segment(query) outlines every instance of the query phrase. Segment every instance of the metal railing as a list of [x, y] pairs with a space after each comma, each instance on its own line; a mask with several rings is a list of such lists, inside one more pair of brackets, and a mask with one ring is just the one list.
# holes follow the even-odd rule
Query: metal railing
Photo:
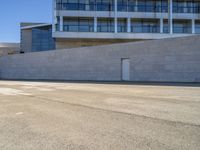
[[[88, 4], [80, 3], [57, 3], [56, 6], [57, 10], [74, 10], [91, 11], [114, 11], [114, 6], [113, 4], [101, 3], [97, 4], [93, 3]], [[136, 5], [128, 4], [118, 4], [118, 11], [125, 12], [164, 12], [164, 13], [168, 12], [168, 6], [164, 5], [152, 5], [142, 4]], [[176, 13], [200, 13], [200, 6], [173, 6], [173, 12]]]

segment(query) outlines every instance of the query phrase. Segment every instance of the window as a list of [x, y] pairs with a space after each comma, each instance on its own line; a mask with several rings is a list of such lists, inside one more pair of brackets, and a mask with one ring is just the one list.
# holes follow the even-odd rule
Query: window
[[114, 32], [114, 19], [104, 18], [99, 18], [98, 20], [97, 31], [100, 32]]
[[138, 33], [159, 33], [160, 29], [159, 27], [160, 27], [158, 20], [149, 20], [139, 19], [137, 20], [133, 20], [131, 24], [131, 32]]
[[92, 18], [64, 18], [64, 22], [63, 29], [64, 31], [73, 32], [93, 32], [94, 30], [94, 22]]
[[32, 51], [40, 51], [51, 50], [55, 49], [55, 43], [54, 38], [53, 40], [51, 33], [52, 35], [52, 30], [50, 25], [49, 27], [45, 27], [35, 28], [32, 29]]
[[127, 20], [125, 19], [118, 19], [118, 32], [127, 32]]

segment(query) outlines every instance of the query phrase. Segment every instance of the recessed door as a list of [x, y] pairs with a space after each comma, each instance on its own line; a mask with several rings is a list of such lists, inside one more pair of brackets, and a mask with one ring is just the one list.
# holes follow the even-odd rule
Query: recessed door
[[122, 66], [122, 80], [125, 81], [130, 81], [130, 59], [125, 58], [125, 59], [120, 60], [123, 62], [121, 62]]

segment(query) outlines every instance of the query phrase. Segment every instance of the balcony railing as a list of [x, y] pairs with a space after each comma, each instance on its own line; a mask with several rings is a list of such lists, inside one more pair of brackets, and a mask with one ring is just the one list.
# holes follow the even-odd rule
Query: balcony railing
[[173, 7], [173, 12], [176, 13], [200, 13], [200, 7], [188, 7], [190, 6], [184, 7], [182, 7], [178, 6], [180, 7], [174, 6]]
[[[88, 4], [80, 3], [57, 3], [56, 6], [57, 10], [72, 10], [89, 11], [114, 11], [114, 5], [112, 4], [102, 3], [96, 4], [92, 3]], [[142, 4], [136, 5], [128, 4], [118, 4], [118, 11], [125, 12], [164, 12], [164, 13], [168, 12], [168, 6], [166, 5], [152, 5]], [[187, 7], [181, 6], [173, 6], [173, 12], [176, 13], [200, 13], [200, 6], [185, 6]]]
[[167, 12], [168, 10], [168, 6], [161, 6], [155, 5], [157, 6], [151, 5], [140, 5], [142, 4], [136, 5], [128, 5], [124, 4], [126, 5], [120, 4], [122, 5], [118, 5], [118, 11], [127, 12]]
[[[191, 29], [192, 31], [191, 26], [182, 26], [184, 27], [177, 26], [173, 26], [173, 33], [179, 33], [183, 34], [181, 33], [186, 34], [191, 33]], [[169, 33], [169, 30], [168, 25], [164, 25], [163, 29], [163, 33]]]
[[160, 31], [160, 26], [158, 25], [132, 25], [131, 28], [131, 32], [136, 33], [159, 33]]
[[98, 25], [97, 28], [97, 32], [114, 32], [114, 24], [113, 26], [111, 25]]
[[63, 25], [63, 31], [70, 32], [94, 32], [94, 26], [92, 25]]
[[[132, 24], [130, 29], [132, 33], [160, 33], [160, 25], [158, 24]], [[66, 32], [94, 32], [94, 24], [88, 25], [84, 25], [69, 24], [71, 25], [64, 24], [63, 27], [63, 31]], [[183, 24], [174, 24], [173, 27], [173, 33], [181, 33], [188, 34], [192, 33], [192, 29], [191, 25]], [[109, 32], [107, 33], [114, 32], [114, 31], [115, 28], [113, 23], [105, 25], [106, 24], [98, 24], [97, 27], [97, 32]], [[128, 32], [127, 27], [126, 25], [118, 25], [117, 28], [118, 32], [121, 33], [126, 33]], [[163, 26], [163, 33], [169, 33], [168, 23], [167, 25], [166, 22]], [[195, 29], [195, 33], [199, 34], [200, 32], [200, 24], [196, 24]], [[56, 31], [60, 31], [60, 26], [58, 23], [56, 26]]]
[[78, 10], [82, 11], [80, 10], [85, 11], [114, 11], [114, 5], [108, 4], [96, 4], [90, 3], [92, 4], [76, 3], [57, 3], [57, 7], [56, 5], [57, 10]]
[[122, 25], [118, 26], [118, 32], [123, 32], [123, 33], [127, 32], [127, 26], [123, 26]]
[[197, 23], [195, 29], [196, 34], [200, 34], [200, 23]]
[[174, 26], [173, 29], [173, 33], [191, 33], [191, 27], [189, 26], [180, 27], [178, 26]]

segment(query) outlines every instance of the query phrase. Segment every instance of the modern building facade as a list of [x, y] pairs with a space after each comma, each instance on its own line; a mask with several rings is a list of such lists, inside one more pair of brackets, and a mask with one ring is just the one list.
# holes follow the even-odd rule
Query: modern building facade
[[200, 33], [200, 0], [53, 0], [53, 37], [57, 39], [126, 39], [158, 39], [172, 37], [178, 37], [196, 34]]
[[21, 42], [20, 48], [21, 46], [21, 52], [35, 52], [39, 51], [54, 50], [55, 48], [55, 40], [56, 39], [52, 38], [52, 26], [51, 24], [37, 23], [21, 23]]
[[200, 0], [53, 0], [53, 20], [52, 24], [30, 23], [21, 23], [21, 50], [24, 52], [31, 52], [55, 49], [61, 49], [79, 47], [103, 45], [115, 43], [131, 42], [140, 40], [159, 39], [165, 38], [189, 36], [197, 34], [200, 34]]

